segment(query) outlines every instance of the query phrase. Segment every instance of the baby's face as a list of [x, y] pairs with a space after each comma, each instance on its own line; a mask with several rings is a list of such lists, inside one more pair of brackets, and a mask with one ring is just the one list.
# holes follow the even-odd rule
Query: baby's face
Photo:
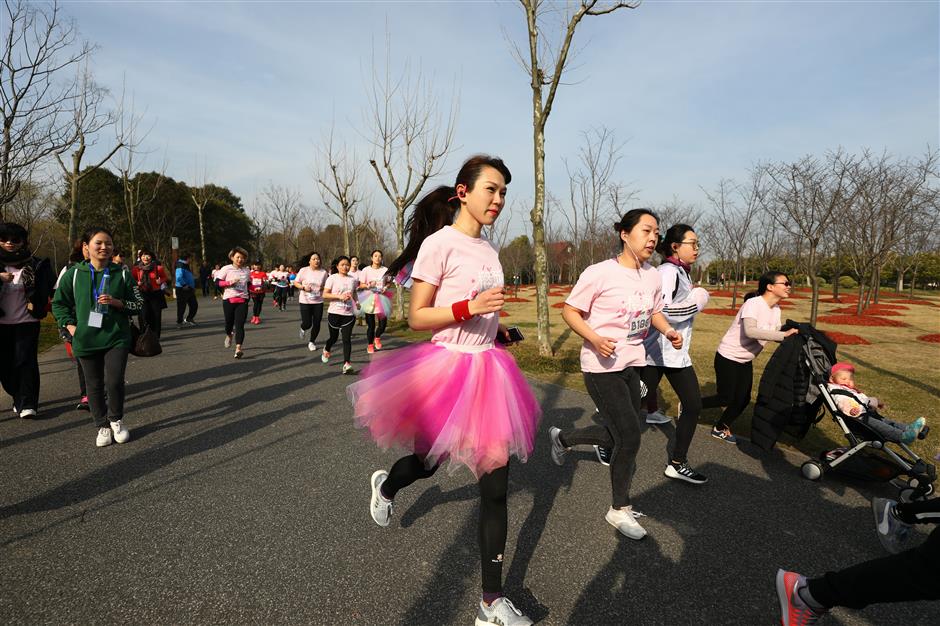
[[854, 386], [854, 373], [847, 370], [843, 370], [838, 372], [832, 376], [832, 380], [837, 384], [847, 386]]

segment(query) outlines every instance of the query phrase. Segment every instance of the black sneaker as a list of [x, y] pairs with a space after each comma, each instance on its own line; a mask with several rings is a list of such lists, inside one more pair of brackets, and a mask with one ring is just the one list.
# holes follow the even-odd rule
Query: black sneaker
[[674, 462], [670, 462], [665, 469], [664, 475], [671, 478], [685, 481], [694, 484], [703, 484], [707, 482], [708, 478], [697, 472], [685, 462], [678, 464]]
[[597, 456], [598, 460], [601, 464], [605, 466], [609, 466], [612, 452], [610, 448], [602, 447], [604, 446], [594, 445], [594, 449]]

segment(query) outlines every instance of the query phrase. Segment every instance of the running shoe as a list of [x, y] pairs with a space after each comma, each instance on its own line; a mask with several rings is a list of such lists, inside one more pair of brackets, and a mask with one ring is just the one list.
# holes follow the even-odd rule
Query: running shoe
[[715, 438], [731, 443], [736, 443], [737, 441], [736, 437], [728, 430], [720, 430], [714, 427], [713, 427], [711, 431], [711, 436]]
[[885, 550], [892, 554], [896, 554], [904, 550], [912, 534], [912, 526], [899, 519], [894, 512], [894, 507], [898, 504], [894, 500], [882, 498], [873, 498], [872, 504], [877, 534], [880, 541]]
[[663, 424], [671, 422], [673, 418], [670, 417], [658, 410], [652, 412], [648, 412], [646, 416], [646, 423], [651, 424]]
[[30, 408], [25, 408], [20, 411], [19, 416], [22, 419], [28, 419], [37, 417], [37, 410]]
[[618, 509], [610, 508], [605, 516], [605, 520], [617, 529], [620, 533], [629, 538], [636, 540], [642, 539], [647, 534], [644, 528], [636, 521], [636, 517], [633, 513], [632, 506], [628, 506]]
[[795, 572], [786, 571], [779, 569], [776, 576], [776, 588], [781, 610], [781, 626], [813, 626], [826, 611], [816, 611], [804, 603], [797, 593], [797, 588], [806, 582], [804, 577]]
[[224, 342], [224, 346], [225, 348], [229, 348], [231, 347], [232, 337], [231, 335], [226, 335]]
[[108, 427], [100, 427], [96, 439], [96, 447], [104, 447], [110, 445], [112, 442], [112, 430]]
[[551, 444], [551, 457], [554, 463], [560, 466], [564, 464], [564, 457], [568, 450], [561, 443], [560, 438], [561, 430], [556, 427], [551, 427], [549, 433]]
[[606, 447], [598, 445], [593, 445], [594, 449], [599, 462], [605, 466], [609, 466], [612, 450]]
[[342, 373], [345, 374], [353, 374], [356, 372], [350, 362], [345, 362], [342, 368]]
[[194, 320], [190, 319], [184, 321], [184, 325], [185, 325], [193, 327], [199, 326], [198, 325]]
[[923, 429], [925, 425], [925, 418], [920, 417], [906, 427], [901, 436], [901, 442], [905, 444], [913, 443], [917, 438], [917, 437]]
[[475, 626], [499, 625], [502, 626], [531, 626], [534, 622], [513, 605], [511, 601], [505, 597], [500, 597], [494, 601], [491, 605], [487, 606], [482, 602], [479, 603], [478, 614], [475, 621]]
[[317, 346], [314, 342], [310, 341], [307, 345], [309, 351], [314, 352], [317, 350]]
[[324, 363], [328, 363], [330, 358], [330, 352], [324, 349], [321, 354], [321, 362]]
[[381, 350], [382, 348], [382, 343], [380, 338], [379, 337], [375, 337], [374, 344], [375, 349], [377, 350]]
[[374, 344], [368, 344], [367, 347], [367, 352], [368, 354], [372, 354], [376, 351], [375, 350]]
[[303, 340], [306, 338], [307, 331], [302, 328], [300, 328], [299, 333], [299, 337], [302, 341]]
[[237, 349], [234, 354], [234, 358], [237, 359], [241, 359], [243, 356], [243, 351]]
[[687, 462], [679, 463], [671, 462], [667, 464], [663, 474], [670, 478], [681, 480], [694, 484], [702, 484], [706, 483], [708, 478], [691, 468]]
[[117, 443], [122, 444], [128, 441], [130, 437], [129, 431], [123, 426], [123, 420], [110, 421], [110, 427], [113, 434], [114, 441]]
[[388, 472], [384, 470], [377, 470], [372, 475], [370, 479], [371, 492], [370, 507], [370, 514], [375, 523], [382, 527], [386, 527], [390, 524], [390, 519], [393, 513], [393, 501], [387, 499], [381, 494], [380, 487], [384, 483], [388, 476]]
[[76, 406], [76, 410], [82, 410], [89, 411], [88, 397], [86, 396], [82, 396], [79, 403]]

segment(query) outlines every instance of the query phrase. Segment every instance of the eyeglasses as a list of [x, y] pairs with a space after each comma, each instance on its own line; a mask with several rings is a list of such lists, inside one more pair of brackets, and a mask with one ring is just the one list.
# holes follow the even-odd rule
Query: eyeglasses
[[783, 285], [789, 287], [793, 284], [789, 281], [784, 281], [786, 282], [782, 282], [774, 283], [774, 285]]
[[699, 250], [701, 246], [700, 242], [696, 241], [681, 241], [680, 244], [690, 245], [694, 250]]
[[23, 243], [22, 239], [18, 237], [0, 237], [0, 242], [4, 243], [19, 244]]

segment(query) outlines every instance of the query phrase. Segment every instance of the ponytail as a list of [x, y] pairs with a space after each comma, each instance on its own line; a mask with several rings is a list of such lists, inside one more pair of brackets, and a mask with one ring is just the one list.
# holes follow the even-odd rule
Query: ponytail
[[676, 255], [676, 251], [672, 247], [673, 244], [681, 244], [687, 232], [694, 232], [693, 228], [685, 224], [679, 223], [672, 226], [666, 231], [665, 235], [660, 241], [657, 246], [656, 251], [660, 254], [663, 259]]

